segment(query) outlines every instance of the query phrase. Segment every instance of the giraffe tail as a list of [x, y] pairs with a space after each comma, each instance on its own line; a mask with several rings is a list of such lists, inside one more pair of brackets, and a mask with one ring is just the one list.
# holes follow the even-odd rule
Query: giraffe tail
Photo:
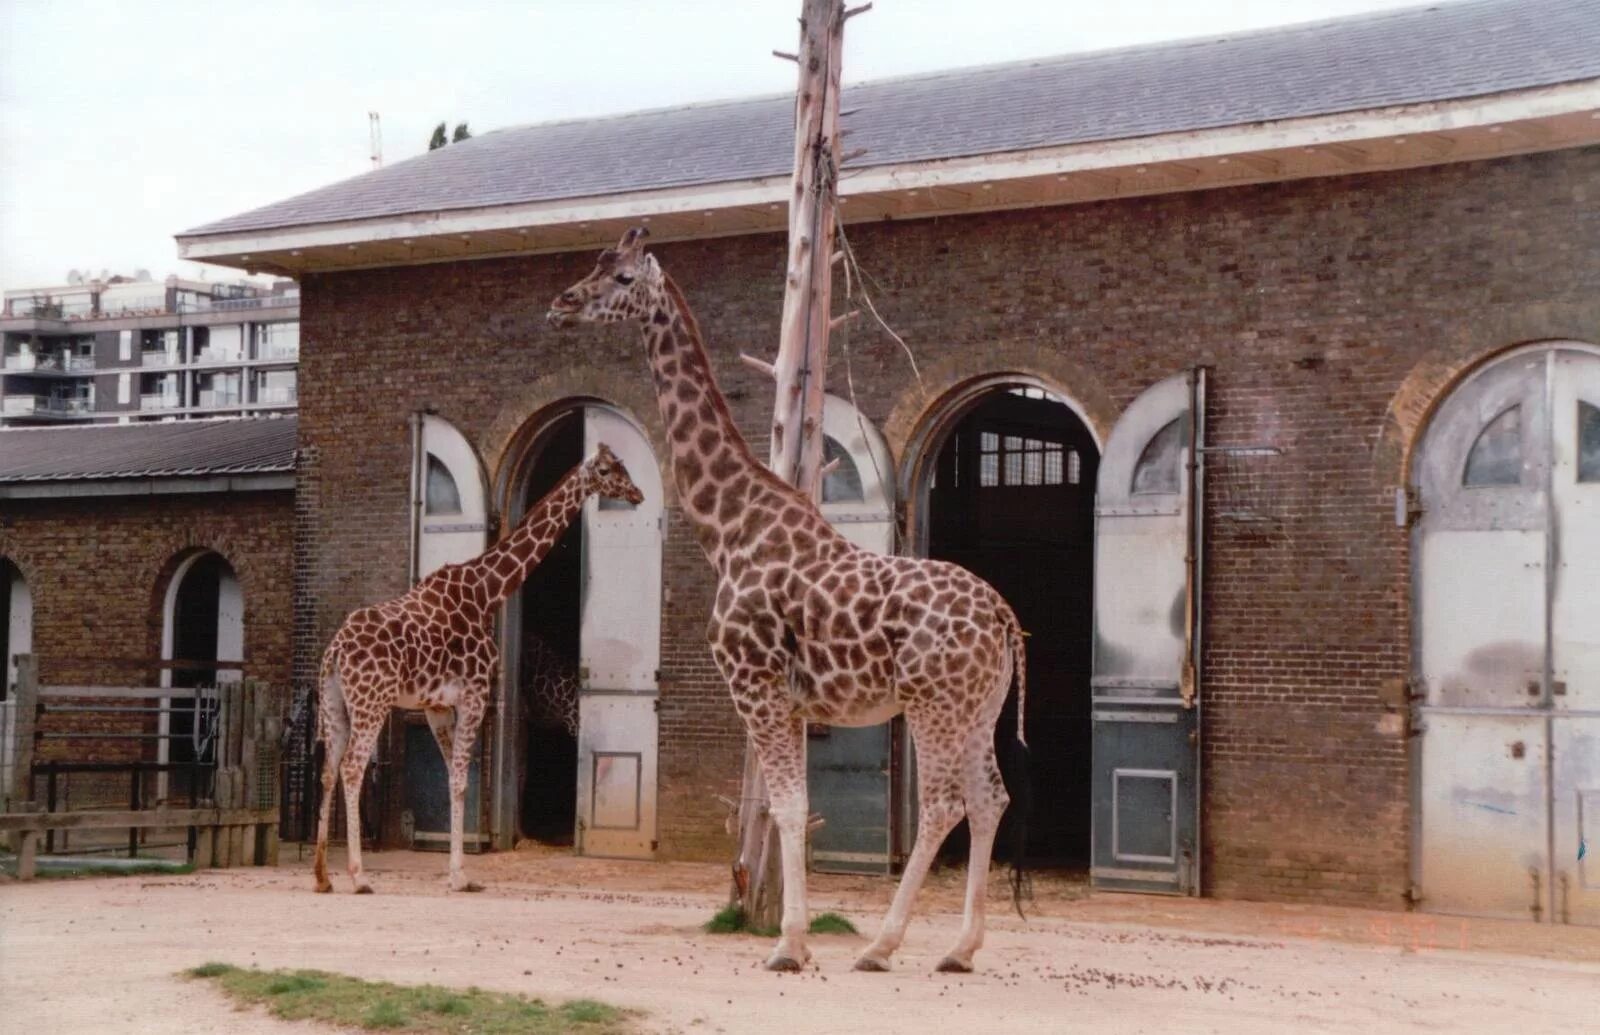
[[1032, 809], [1032, 792], [1029, 751], [1025, 737], [1026, 672], [1026, 647], [1024, 634], [1014, 615], [1010, 615], [1007, 633], [1007, 645], [1011, 655], [1011, 682], [1017, 693], [1016, 731], [1010, 754], [1010, 768], [1015, 780], [1011, 826], [1012, 843], [1010, 880], [1013, 904], [1021, 918], [1026, 919], [1022, 906], [1023, 897], [1032, 898], [1031, 879], [1024, 866], [1027, 847], [1028, 820]]

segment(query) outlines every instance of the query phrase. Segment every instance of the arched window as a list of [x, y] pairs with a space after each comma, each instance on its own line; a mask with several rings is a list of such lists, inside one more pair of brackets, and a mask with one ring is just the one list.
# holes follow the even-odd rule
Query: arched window
[[7, 559], [0, 557], [0, 656], [4, 661], [4, 683], [0, 687], [0, 698], [8, 698], [16, 676], [15, 659], [17, 655], [31, 653], [32, 625], [32, 605], [29, 587], [20, 570]]
[[462, 511], [461, 497], [456, 481], [443, 461], [430, 452], [427, 456], [425, 502], [425, 512], [429, 515], [459, 515]]
[[850, 454], [835, 438], [824, 436], [824, 466], [837, 461], [838, 466], [825, 476], [822, 487], [822, 503], [860, 502], [865, 499], [859, 470]]
[[1161, 428], [1147, 443], [1135, 467], [1132, 482], [1132, 494], [1178, 493], [1181, 484], [1179, 462], [1184, 443], [1180, 419], [1175, 419]]
[[1522, 465], [1521, 405], [1514, 405], [1503, 411], [1480, 432], [1468, 456], [1463, 477], [1463, 485], [1470, 487], [1520, 485]]
[[1581, 401], [1578, 406], [1578, 472], [1577, 481], [1582, 482], [1600, 482], [1600, 408]]

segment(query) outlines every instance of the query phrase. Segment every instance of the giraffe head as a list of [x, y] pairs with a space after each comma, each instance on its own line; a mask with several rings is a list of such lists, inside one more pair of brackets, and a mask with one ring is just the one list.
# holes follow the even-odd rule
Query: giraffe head
[[577, 322], [609, 323], [648, 317], [661, 291], [662, 273], [654, 258], [643, 251], [643, 241], [649, 232], [641, 227], [627, 230], [616, 247], [601, 252], [594, 271], [554, 299], [547, 314], [550, 323], [561, 328]]
[[604, 442], [598, 444], [597, 452], [584, 462], [582, 470], [583, 486], [588, 492], [611, 498], [624, 500], [634, 506], [644, 501], [644, 495], [631, 478], [623, 463]]

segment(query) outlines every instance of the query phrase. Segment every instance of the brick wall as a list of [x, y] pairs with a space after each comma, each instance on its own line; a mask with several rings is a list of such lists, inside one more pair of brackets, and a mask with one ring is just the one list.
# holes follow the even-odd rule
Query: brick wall
[[[1218, 498], [1253, 497], [1271, 521], [1211, 523], [1206, 587], [1204, 864], [1211, 893], [1398, 906], [1407, 881], [1407, 744], [1381, 727], [1380, 682], [1408, 672], [1409, 542], [1393, 521], [1392, 488], [1403, 481], [1406, 449], [1425, 409], [1401, 392], [1518, 343], [1552, 336], [1599, 341], [1600, 149], [1428, 169], [1045, 209], [849, 227], [857, 253], [879, 284], [876, 303], [931, 373], [927, 392], [917, 389], [897, 345], [862, 326], [852, 330], [849, 349], [860, 406], [879, 424], [920, 412], [962, 372], [1035, 371], [1082, 405], [1100, 432], [1141, 390], [1196, 363], [1212, 367], [1211, 437], [1222, 444], [1272, 443], [1285, 451], [1273, 461], [1223, 463], [1211, 483]], [[589, 253], [307, 276], [304, 283], [301, 442], [321, 450], [317, 503], [305, 517], [315, 536], [316, 569], [303, 573], [318, 645], [347, 610], [405, 588], [408, 411], [433, 407], [481, 447], [493, 480], [508, 429], [533, 412], [530, 395], [591, 394], [626, 404], [659, 436], [654, 409], [603, 389], [629, 370], [648, 384], [637, 335], [625, 328], [551, 332], [541, 320], [548, 299], [590, 268]], [[736, 787], [742, 737], [703, 643], [709, 572], [681, 521], [673, 521], [666, 550], [660, 832], [665, 855], [724, 857], [729, 846], [713, 796]], [[740, 349], [770, 355], [778, 337], [783, 241], [769, 234], [656, 246], [655, 253], [689, 296], [739, 420], [761, 453], [772, 388], [735, 361]], [[835, 344], [831, 390], [845, 394], [843, 344]]]
[[[155, 685], [159, 670], [134, 671], [99, 659], [157, 658], [161, 655], [165, 594], [179, 560], [201, 548], [219, 552], [233, 568], [242, 592], [246, 674], [285, 687], [290, 677], [293, 497], [286, 491], [219, 494], [87, 497], [72, 499], [7, 499], [0, 502], [0, 555], [15, 563], [29, 583], [33, 604], [33, 653], [38, 658], [40, 682], [49, 685]], [[37, 754], [38, 760], [128, 760], [150, 745], [126, 740], [46, 742]], [[84, 716], [77, 728], [130, 732], [143, 721], [113, 715]], [[108, 781], [126, 795], [126, 777]], [[87, 788], [96, 782], [80, 775], [73, 783]], [[103, 704], [141, 704], [134, 701], [99, 701]]]

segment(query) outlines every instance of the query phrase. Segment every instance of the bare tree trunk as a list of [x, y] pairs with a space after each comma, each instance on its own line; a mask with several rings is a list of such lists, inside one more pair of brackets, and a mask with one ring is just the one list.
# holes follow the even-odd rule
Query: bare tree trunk
[[[769, 466], [777, 475], [807, 493], [817, 492], [823, 461], [822, 420], [831, 307], [831, 280], [837, 175], [840, 158], [838, 123], [843, 30], [847, 14], [841, 0], [803, 0], [798, 54], [799, 81], [796, 98], [793, 191], [789, 205], [786, 281], [777, 360], [770, 366], [776, 383]], [[769, 816], [766, 785], [751, 744], [747, 745], [739, 814], [740, 850], [735, 866], [734, 896], [754, 926], [777, 927], [781, 913], [782, 885], [777, 831]]]

